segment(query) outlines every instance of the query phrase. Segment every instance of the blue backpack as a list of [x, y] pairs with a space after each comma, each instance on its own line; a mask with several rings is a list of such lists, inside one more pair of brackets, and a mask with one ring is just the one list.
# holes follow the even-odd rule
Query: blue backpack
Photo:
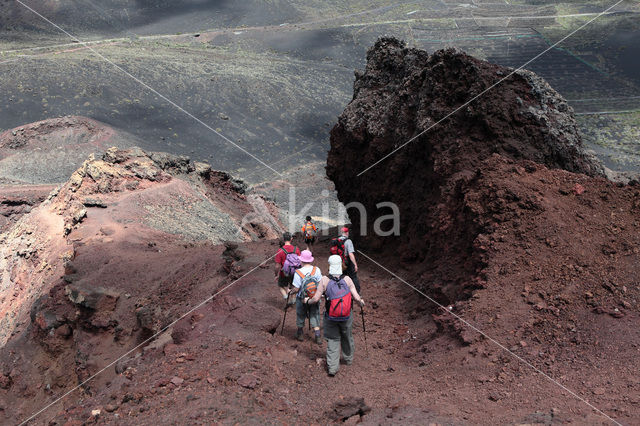
[[306, 297], [312, 298], [316, 294], [319, 283], [315, 276], [316, 275], [317, 267], [313, 266], [312, 270], [306, 275], [299, 269], [296, 272], [301, 279], [301, 283], [300, 288], [297, 295], [298, 298], [303, 299]]

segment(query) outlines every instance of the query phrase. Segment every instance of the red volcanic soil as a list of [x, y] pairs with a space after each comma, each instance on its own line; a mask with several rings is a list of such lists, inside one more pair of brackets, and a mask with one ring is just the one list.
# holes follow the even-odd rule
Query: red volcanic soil
[[[434, 306], [398, 280], [361, 258], [367, 339], [366, 351], [360, 317], [355, 322], [356, 358], [353, 366], [342, 365], [337, 377], [327, 377], [324, 365], [325, 345], [316, 346], [307, 335], [304, 342], [294, 341], [294, 313], [289, 310], [283, 336], [279, 335], [282, 308], [270, 267], [260, 267], [239, 281], [233, 281], [276, 252], [277, 242], [244, 243], [221, 256], [222, 248], [202, 246], [182, 247], [148, 236], [142, 241], [127, 240], [127, 249], [120, 257], [105, 245], [79, 247], [76, 262], [78, 279], [103, 285], [120, 294], [115, 311], [82, 312], [74, 324], [73, 336], [33, 337], [26, 346], [12, 347], [13, 370], [8, 390], [4, 391], [4, 414], [21, 419], [135, 345], [129, 336], [144, 336], [142, 323], [161, 324], [177, 317], [228, 284], [233, 285], [209, 303], [192, 312], [143, 349], [134, 352], [37, 418], [36, 424], [60, 424], [90, 422], [113, 424], [191, 423], [325, 423], [344, 420], [369, 424], [490, 424], [539, 423], [608, 424], [605, 418], [495, 345], [479, 338], [468, 344], [442, 330], [430, 315]], [[582, 320], [571, 318], [576, 331], [566, 330], [565, 314], [583, 300], [567, 301], [556, 328], [556, 314], [527, 305], [520, 285], [514, 284], [497, 300], [512, 302], [508, 309], [494, 301], [472, 311], [455, 311], [474, 323], [482, 310], [499, 309], [498, 320], [480, 322], [481, 328], [528, 361], [540, 367], [564, 385], [625, 424], [637, 417], [637, 379], [632, 371], [637, 371], [637, 346], [610, 348], [616, 339], [601, 333], [597, 343], [581, 340], [594, 331], [608, 326], [628, 342], [637, 339], [633, 316], [616, 317], [594, 312]], [[549, 331], [568, 336], [552, 345], [525, 334], [509, 315], [536, 315], [550, 322]], [[62, 284], [50, 294], [58, 301], [57, 312], [72, 316], [75, 308], [62, 293]], [[55, 360], [25, 355], [41, 352], [43, 343], [61, 350]], [[325, 242], [315, 249], [317, 258], [324, 258], [328, 248]], [[112, 328], [100, 325], [117, 318], [118, 326]], [[33, 369], [31, 376], [18, 371]]]
[[[283, 337], [279, 333], [283, 313], [270, 264], [278, 246], [275, 240], [213, 246], [209, 243], [193, 243], [133, 227], [114, 232], [106, 227], [93, 237], [91, 216], [69, 235], [75, 247], [75, 259], [66, 265], [65, 275], [32, 310], [32, 324], [2, 350], [4, 419], [22, 419], [97, 372], [164, 327], [171, 326], [154, 340], [124, 358], [35, 419], [36, 424], [98, 423], [111, 424], [194, 423], [325, 423], [343, 420], [373, 424], [555, 424], [612, 424], [609, 420], [569, 393], [568, 389], [623, 424], [633, 424], [640, 413], [638, 307], [637, 265], [639, 192], [632, 186], [620, 187], [605, 180], [548, 168], [532, 162], [513, 162], [495, 154], [481, 164], [481, 172], [465, 187], [464, 208], [486, 222], [487, 231], [473, 241], [484, 262], [482, 280], [470, 298], [455, 303], [450, 311], [479, 328], [484, 337], [359, 254], [366, 316], [367, 349], [359, 315], [355, 321], [356, 359], [352, 366], [342, 365], [338, 376], [329, 379], [324, 368], [324, 345], [294, 341], [294, 311], [288, 311]], [[368, 251], [364, 252], [411, 284], [428, 289], [428, 271], [412, 262]], [[319, 267], [324, 267], [328, 248], [326, 240], [315, 248]], [[66, 289], [75, 286], [89, 296], [84, 301]], [[221, 290], [225, 290], [204, 306], [190, 310]], [[558, 383], [533, 370], [533, 365]]]

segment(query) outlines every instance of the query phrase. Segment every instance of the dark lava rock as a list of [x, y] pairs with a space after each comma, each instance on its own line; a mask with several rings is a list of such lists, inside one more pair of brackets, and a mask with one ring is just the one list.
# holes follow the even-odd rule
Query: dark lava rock
[[[594, 176], [604, 176], [604, 170], [599, 161], [584, 151], [571, 108], [563, 98], [539, 77], [529, 71], [519, 71], [499, 83], [511, 70], [470, 56], [454, 49], [440, 50], [430, 55], [425, 51], [406, 47], [404, 43], [393, 38], [380, 38], [368, 52], [365, 72], [356, 72], [354, 96], [331, 132], [331, 147], [327, 162], [327, 175], [335, 184], [340, 202], [362, 202], [368, 214], [366, 239], [355, 237], [359, 246], [378, 251], [390, 250], [390, 258], [425, 266], [440, 302], [447, 303], [469, 296], [469, 291], [482, 285], [471, 280], [482, 265], [485, 246], [478, 238], [487, 224], [479, 215], [490, 213], [479, 205], [475, 212], [466, 197], [468, 187], [482, 175], [485, 162], [495, 155], [511, 160], [535, 162], [546, 166]], [[374, 221], [392, 213], [390, 208], [379, 208], [381, 202], [393, 202], [400, 211], [399, 236], [372, 235]], [[542, 207], [534, 199], [518, 200], [506, 193], [496, 196], [496, 209], [504, 202], [521, 202], [534, 212]], [[361, 218], [357, 209], [348, 209], [354, 230], [360, 230]], [[497, 86], [454, 113], [456, 109], [498, 82]], [[360, 176], [356, 175], [397, 149], [399, 150]]]
[[47, 331], [58, 327], [64, 323], [64, 320], [57, 315], [49, 306], [51, 301], [49, 295], [43, 295], [36, 300], [33, 304], [30, 311], [30, 321], [42, 330]]
[[95, 198], [85, 198], [82, 204], [86, 207], [90, 207], [107, 208], [107, 204], [103, 201]]
[[252, 374], [244, 374], [238, 379], [237, 383], [241, 386], [248, 389], [253, 389], [257, 386], [258, 386], [260, 382], [259, 378]]
[[8, 389], [10, 388], [12, 384], [12, 380], [11, 377], [3, 374], [0, 374], [0, 389]]
[[153, 152], [148, 155], [162, 170], [186, 174], [195, 171], [195, 167], [188, 156], [177, 156], [162, 152]]
[[227, 172], [215, 170], [211, 170], [207, 175], [211, 182], [217, 186], [228, 184], [231, 189], [236, 192], [240, 194], [244, 194], [247, 192], [248, 188], [247, 184], [243, 180], [235, 178]]
[[[331, 149], [328, 160], [327, 172], [342, 194], [346, 191], [346, 183], [360, 172], [441, 119], [445, 120], [380, 164], [375, 172], [365, 174], [355, 181], [367, 184], [362, 190], [379, 183], [385, 183], [380, 189], [401, 188], [400, 183], [413, 183], [410, 188], [427, 188], [434, 180], [466, 169], [471, 170], [491, 154], [496, 153], [515, 159], [527, 159], [544, 164], [550, 168], [561, 168], [573, 172], [604, 176], [604, 169], [597, 159], [585, 153], [570, 105], [541, 78], [529, 71], [519, 71], [451, 116], [446, 116], [499, 81], [510, 69], [474, 58], [454, 49], [440, 50], [431, 55], [422, 50], [406, 48], [405, 43], [392, 38], [381, 38], [368, 52], [365, 72], [358, 74], [354, 86], [354, 97], [331, 132]], [[423, 182], [411, 180], [419, 176], [431, 178]], [[360, 191], [360, 185], [351, 184], [352, 191]]]
[[105, 153], [102, 158], [104, 162], [115, 164], [125, 162], [131, 158], [131, 154], [127, 150], [123, 150], [113, 147], [108, 149]]
[[162, 329], [166, 319], [160, 307], [149, 304], [137, 308], [135, 312], [137, 321], [142, 329], [149, 333], [155, 333]]

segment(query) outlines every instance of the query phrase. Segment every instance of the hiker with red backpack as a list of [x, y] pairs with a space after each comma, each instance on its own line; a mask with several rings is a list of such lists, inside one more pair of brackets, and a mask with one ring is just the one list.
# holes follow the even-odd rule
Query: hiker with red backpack
[[303, 225], [301, 229], [305, 244], [306, 244], [308, 249], [311, 249], [316, 240], [317, 230], [316, 225], [312, 221], [311, 216], [306, 216], [306, 221], [304, 225]]
[[296, 310], [297, 316], [296, 323], [297, 327], [296, 340], [303, 341], [303, 330], [306, 318], [309, 318], [310, 327], [314, 328], [314, 342], [321, 345], [319, 304], [307, 305], [303, 303], [304, 299], [314, 297], [322, 277], [320, 269], [312, 264], [314, 259], [310, 250], [303, 250], [299, 258], [303, 266], [296, 271], [293, 280], [293, 291], [297, 290], [296, 303]]
[[288, 303], [289, 295], [289, 288], [291, 284], [296, 270], [302, 266], [298, 256], [300, 255], [300, 250], [296, 247], [292, 245], [292, 234], [286, 231], [283, 235], [283, 239], [284, 243], [278, 252], [275, 257], [275, 278], [282, 296]]
[[353, 282], [359, 294], [361, 290], [359, 279], [357, 275], [358, 267], [355, 256], [355, 251], [353, 243], [349, 236], [349, 228], [344, 226], [341, 230], [341, 234], [339, 237], [332, 239], [331, 244], [330, 251], [332, 255], [339, 255], [343, 262], [343, 269], [345, 272]]
[[350, 365], [353, 361], [355, 348], [352, 333], [353, 317], [352, 312], [352, 300], [356, 300], [363, 308], [365, 303], [357, 291], [353, 282], [348, 276], [344, 275], [342, 267], [343, 261], [339, 255], [331, 255], [329, 259], [329, 274], [321, 279], [315, 295], [311, 298], [306, 298], [302, 301], [308, 305], [317, 304], [324, 293], [326, 300], [326, 306], [324, 318], [324, 336], [327, 341], [327, 352], [326, 359], [329, 376], [333, 377], [339, 369], [341, 352], [346, 364]]

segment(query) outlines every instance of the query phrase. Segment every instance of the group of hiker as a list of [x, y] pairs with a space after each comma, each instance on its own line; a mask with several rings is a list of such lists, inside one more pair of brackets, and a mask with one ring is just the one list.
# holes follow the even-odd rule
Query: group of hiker
[[327, 342], [326, 362], [329, 376], [334, 376], [339, 369], [341, 355], [347, 365], [353, 363], [354, 351], [354, 342], [352, 334], [353, 317], [352, 310], [354, 300], [364, 308], [364, 302], [360, 295], [360, 283], [357, 276], [358, 267], [356, 262], [354, 245], [349, 236], [349, 229], [345, 227], [341, 228], [340, 235], [331, 241], [330, 255], [328, 259], [328, 274], [323, 276], [320, 268], [314, 264], [314, 259], [311, 249], [316, 240], [317, 228], [308, 215], [302, 228], [302, 234], [307, 247], [303, 252], [292, 243], [293, 237], [288, 231], [283, 234], [283, 244], [275, 258], [275, 275], [281, 295], [285, 301], [285, 316], [282, 327], [283, 331], [288, 306], [296, 304], [296, 331], [295, 338], [300, 341], [304, 341], [304, 327], [307, 319], [314, 332], [313, 341], [321, 345], [320, 299], [325, 297], [325, 307], [323, 319], [324, 338]]

